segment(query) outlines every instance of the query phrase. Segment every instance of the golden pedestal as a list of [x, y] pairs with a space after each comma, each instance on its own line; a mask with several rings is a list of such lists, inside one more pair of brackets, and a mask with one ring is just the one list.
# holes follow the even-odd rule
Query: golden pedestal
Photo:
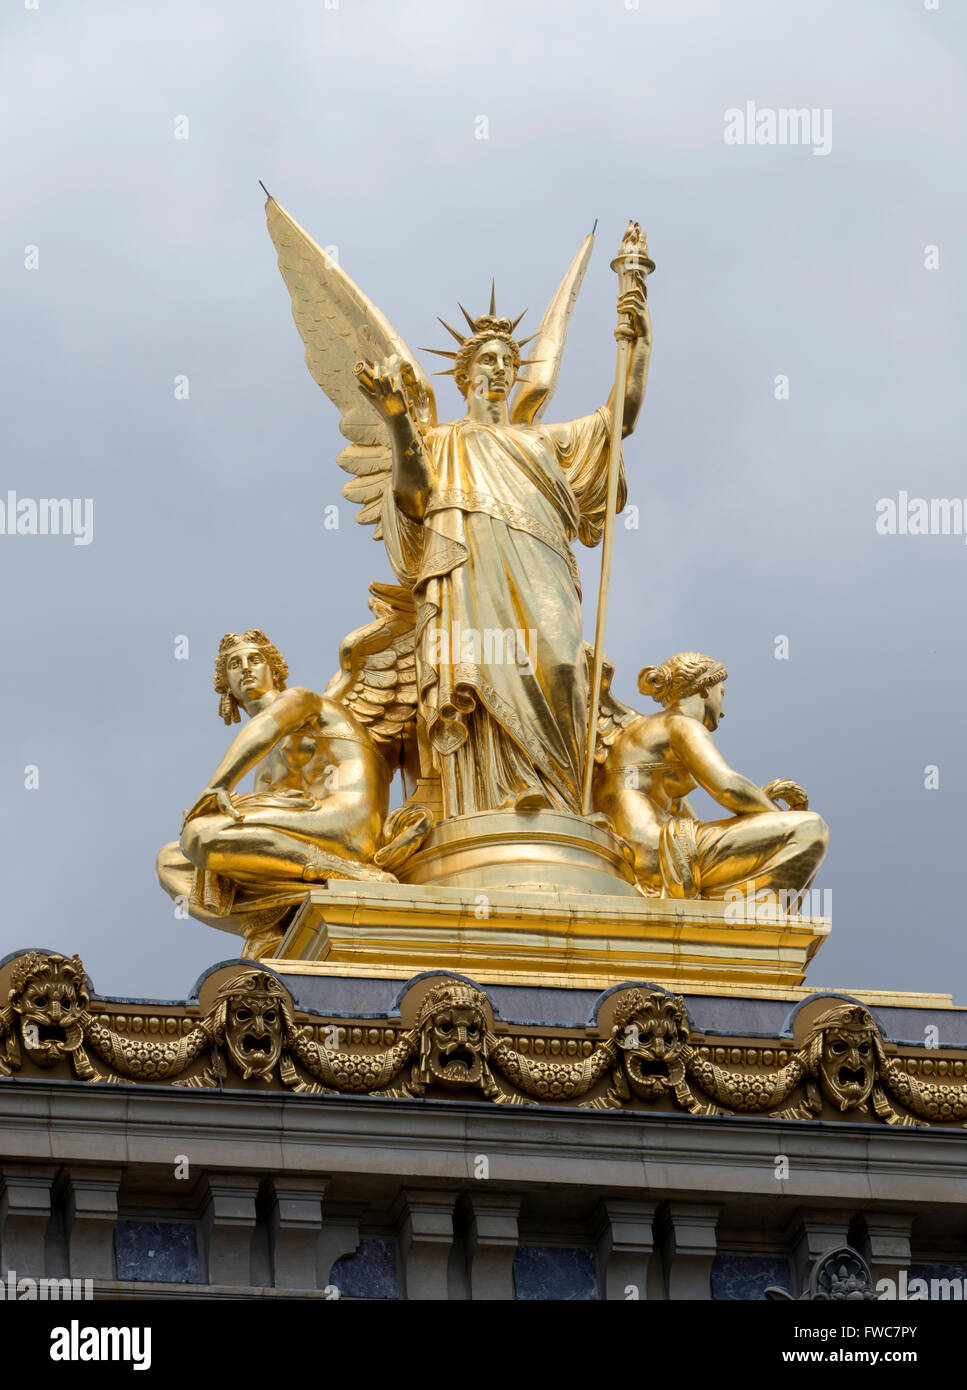
[[638, 890], [623, 841], [588, 818], [557, 811], [520, 812], [507, 810], [457, 818], [435, 825], [421, 850], [407, 861], [398, 884], [353, 883], [342, 879], [311, 890], [293, 920], [272, 965], [289, 971], [295, 961], [311, 972], [407, 977], [424, 970], [451, 970], [471, 976], [480, 983], [540, 984], [603, 989], [626, 981], [647, 981], [671, 987], [795, 987], [803, 982], [807, 965], [830, 930], [828, 920], [785, 915], [762, 905], [750, 916], [746, 899], [737, 903], [646, 897]]
[[802, 984], [808, 963], [830, 930], [828, 920], [782, 916], [758, 920], [737, 912], [733, 904], [569, 892], [493, 890], [487, 894], [463, 889], [404, 884], [357, 887], [341, 883], [333, 889], [313, 888], [291, 925], [275, 960], [266, 962], [280, 970], [291, 970], [292, 962], [305, 962], [311, 973], [391, 976], [403, 979], [423, 970], [449, 970], [469, 975], [480, 983], [517, 983], [604, 989], [625, 981], [646, 981], [676, 988], [716, 985], [789, 987]]
[[527, 812], [499, 810], [452, 818], [434, 826], [420, 850], [400, 870], [401, 882], [464, 889], [486, 894], [495, 889], [531, 892], [557, 892], [570, 889], [582, 893], [614, 895], [640, 899], [627, 845], [613, 833], [587, 818], [565, 812], [546, 810]]

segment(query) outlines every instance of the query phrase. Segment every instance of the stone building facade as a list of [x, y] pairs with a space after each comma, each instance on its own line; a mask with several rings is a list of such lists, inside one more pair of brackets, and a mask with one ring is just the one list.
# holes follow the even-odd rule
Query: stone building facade
[[967, 1075], [967, 1012], [940, 996], [853, 996], [802, 990], [674, 994], [643, 982], [604, 991], [489, 985], [436, 971], [408, 980], [327, 975], [307, 966], [275, 971], [238, 960], [213, 968], [183, 1005], [97, 999], [78, 959], [42, 951], [18, 953], [0, 965], [0, 998], [10, 999], [0, 1024], [0, 1271], [5, 1279], [90, 1279], [95, 1297], [424, 1299], [757, 1299], [772, 1285], [800, 1293], [819, 1254], [847, 1241], [867, 1257], [875, 1280], [967, 1276]]

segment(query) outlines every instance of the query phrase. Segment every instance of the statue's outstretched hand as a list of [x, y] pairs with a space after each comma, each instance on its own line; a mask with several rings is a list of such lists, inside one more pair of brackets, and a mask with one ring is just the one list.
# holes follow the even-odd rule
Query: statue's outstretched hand
[[235, 806], [228, 790], [222, 787], [207, 787], [194, 803], [184, 814], [182, 828], [194, 818], [204, 815], [222, 813], [238, 823], [244, 819], [243, 815]]
[[762, 791], [775, 802], [781, 799], [785, 801], [789, 810], [808, 810], [808, 797], [806, 792], [799, 784], [787, 779], [776, 779], [762, 787]]
[[415, 413], [413, 396], [416, 386], [416, 379], [413, 366], [397, 357], [390, 357], [381, 368], [373, 363], [362, 361], [356, 363], [354, 370], [358, 386], [382, 417], [391, 425]]

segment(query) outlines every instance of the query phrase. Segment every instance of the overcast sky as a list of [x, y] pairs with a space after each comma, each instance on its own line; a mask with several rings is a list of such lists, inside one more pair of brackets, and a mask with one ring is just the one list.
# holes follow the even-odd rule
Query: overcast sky
[[[101, 993], [180, 998], [209, 964], [237, 954], [238, 939], [176, 916], [154, 876], [154, 856], [206, 783], [229, 741], [210, 684], [221, 633], [260, 625], [286, 654], [294, 682], [320, 688], [336, 668], [339, 639], [367, 619], [367, 584], [392, 577], [382, 550], [340, 497], [338, 413], [309, 377], [265, 223], [259, 178], [377, 303], [413, 348], [447, 345], [435, 316], [482, 311], [495, 275], [499, 308], [533, 325], [594, 218], [599, 242], [575, 313], [551, 418], [569, 419], [605, 402], [613, 376], [615, 279], [609, 267], [629, 215], [642, 220], [657, 267], [649, 288], [655, 343], [645, 409], [625, 455], [639, 530], [617, 529], [608, 643], [621, 697], [645, 710], [635, 673], [683, 648], [707, 651], [730, 668], [719, 746], [730, 763], [757, 781], [795, 777], [831, 826], [831, 848], [816, 887], [831, 891], [833, 930], [807, 977], [812, 986], [947, 991], [967, 1005], [967, 927], [959, 879], [964, 853], [967, 544], [962, 535], [877, 535], [878, 499], [964, 497], [965, 18], [955, 0], [800, 0], [587, 0], [583, 3], [428, 3], [214, 0], [40, 0], [36, 10], [10, 0], [3, 10], [2, 380], [4, 433], [0, 497], [93, 499], [93, 539], [0, 534], [4, 671], [0, 798], [3, 838], [0, 954], [38, 944], [81, 954]], [[816, 145], [727, 144], [727, 111], [808, 108], [817, 112]], [[599, 552], [581, 551], [588, 635], [593, 625]], [[437, 391], [441, 419], [463, 412], [447, 379]], [[341, 503], [340, 529], [323, 529], [324, 508]], [[177, 637], [189, 637], [190, 660], [175, 660]]]

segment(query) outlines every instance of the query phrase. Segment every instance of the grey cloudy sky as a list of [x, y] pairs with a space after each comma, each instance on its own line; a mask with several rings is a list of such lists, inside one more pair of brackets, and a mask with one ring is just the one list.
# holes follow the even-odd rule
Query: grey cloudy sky
[[[573, 323], [552, 416], [569, 419], [605, 401], [613, 374], [614, 277], [608, 266], [629, 215], [643, 220], [658, 268], [649, 286], [656, 342], [644, 414], [625, 455], [640, 529], [617, 531], [609, 641], [620, 696], [637, 705], [636, 670], [681, 649], [707, 650], [730, 668], [720, 746], [733, 765], [757, 780], [797, 778], [832, 828], [831, 849], [817, 886], [832, 891], [833, 932], [809, 974], [811, 985], [946, 991], [967, 1004], [965, 926], [957, 866], [964, 861], [965, 537], [876, 535], [875, 502], [887, 496], [964, 497], [964, 149], [967, 21], [952, 0], [931, 11], [919, 0], [706, 0], [444, 3], [175, 0], [162, 4], [10, 0], [3, 17], [2, 360], [4, 436], [0, 496], [93, 498], [94, 539], [0, 535], [4, 669], [0, 809], [3, 837], [0, 955], [33, 944], [80, 952], [102, 993], [181, 997], [207, 965], [237, 953], [237, 938], [179, 919], [154, 878], [154, 859], [228, 746], [211, 687], [212, 659], [221, 633], [261, 625], [286, 654], [295, 681], [319, 687], [336, 668], [339, 639], [366, 619], [366, 585], [391, 576], [383, 553], [344, 502], [338, 531], [323, 529], [324, 507], [340, 500], [338, 415], [309, 377], [265, 224], [258, 178], [341, 263], [414, 347], [444, 345], [435, 316], [482, 310], [493, 274], [504, 311], [539, 313], [595, 216], [599, 240]], [[749, 103], [832, 111], [832, 149], [725, 144], [725, 111]], [[590, 636], [599, 556], [581, 550]], [[463, 412], [451, 381], [437, 392], [442, 419]], [[190, 637], [190, 661], [173, 659], [178, 634]], [[789, 400], [774, 399], [777, 375], [789, 376]], [[177, 375], [189, 377], [190, 399], [174, 399]], [[176, 116], [188, 116], [190, 139], [175, 139]], [[24, 788], [26, 765], [38, 766], [39, 788]], [[936, 245], [940, 269], [925, 269], [925, 247]], [[789, 659], [774, 658], [777, 636], [789, 637]], [[925, 788], [926, 766], [939, 767], [939, 789]], [[25, 269], [26, 246], [39, 247], [39, 268]]]

